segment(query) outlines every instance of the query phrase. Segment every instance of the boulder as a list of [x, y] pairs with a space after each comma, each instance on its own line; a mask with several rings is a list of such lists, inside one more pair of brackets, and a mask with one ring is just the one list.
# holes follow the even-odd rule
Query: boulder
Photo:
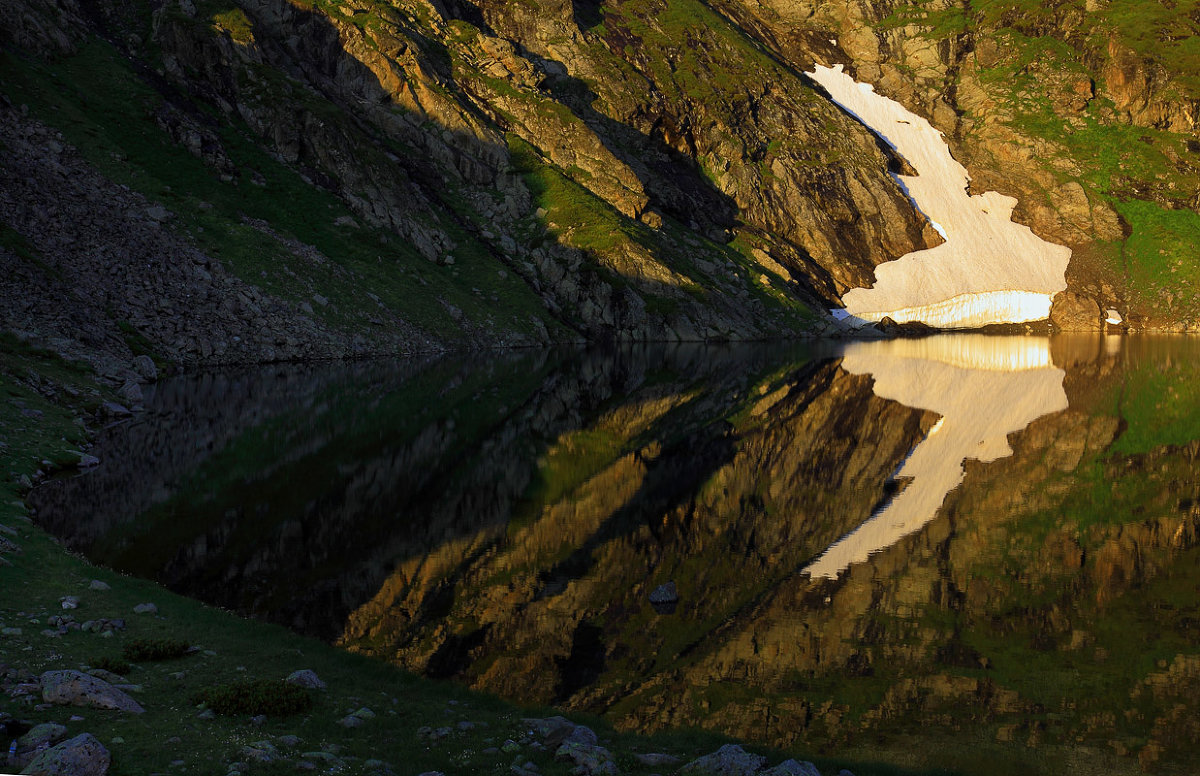
[[619, 770], [611, 752], [603, 747], [575, 742], [564, 742], [555, 753], [555, 759], [559, 761], [571, 761], [575, 767], [572, 772], [579, 776], [618, 776]]
[[820, 772], [811, 762], [800, 762], [793, 759], [789, 759], [771, 768], [761, 772], [758, 776], [821, 776]]
[[301, 687], [305, 689], [325, 690], [327, 686], [325, 682], [321, 680], [315, 672], [310, 669], [302, 669], [293, 672], [286, 677], [284, 682]]
[[108, 770], [111, 758], [107, 749], [91, 734], [84, 733], [46, 750], [37, 755], [20, 773], [38, 776], [105, 776]]
[[67, 727], [54, 723], [43, 723], [35, 726], [17, 740], [18, 749], [24, 751], [32, 750], [61, 740], [67, 733]]
[[1050, 321], [1054, 326], [1063, 331], [1098, 331], [1101, 326], [1101, 311], [1099, 305], [1091, 298], [1072, 292], [1067, 291], [1057, 294], [1054, 298], [1050, 313]]
[[45, 702], [58, 704], [95, 707], [139, 714], [144, 713], [144, 708], [131, 697], [108, 682], [75, 670], [60, 670], [43, 673], [41, 677], [42, 696]]
[[685, 776], [753, 776], [763, 769], [768, 758], [746, 752], [738, 745], [730, 744], [721, 747], [717, 752], [701, 757], [682, 767], [679, 772]]

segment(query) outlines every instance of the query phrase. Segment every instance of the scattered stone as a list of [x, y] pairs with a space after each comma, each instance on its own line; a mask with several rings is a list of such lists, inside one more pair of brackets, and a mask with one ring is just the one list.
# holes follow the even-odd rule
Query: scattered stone
[[502, 753], [511, 754], [520, 751], [520, 745], [515, 741], [508, 739], [502, 744], [501, 749]]
[[144, 712], [144, 708], [123, 691], [100, 679], [74, 670], [48, 671], [41, 676], [42, 698], [49, 703], [66, 704], [109, 709], [139, 714]]
[[153, 603], [143, 603], [135, 606], [133, 611], [137, 614], [149, 614], [153, 615], [157, 614], [158, 610], [157, 606]]
[[17, 740], [17, 745], [20, 750], [31, 750], [50, 745], [64, 738], [68, 730], [65, 726], [54, 723], [43, 723], [35, 726]]
[[123, 405], [113, 402], [104, 402], [100, 408], [102, 414], [112, 418], [127, 418], [132, 416], [132, 412]]
[[355, 711], [351, 715], [357, 717], [363, 720], [375, 719], [376, 715], [372, 710], [366, 707], [363, 707]]
[[321, 690], [325, 690], [327, 687], [326, 683], [320, 679], [316, 673], [310, 669], [302, 669], [293, 672], [286, 677], [285, 682], [307, 689]]
[[278, 736], [275, 740], [277, 745], [285, 748], [294, 749], [298, 747], [302, 740], [296, 735], [287, 734], [289, 735]]
[[152, 358], [144, 354], [135, 357], [132, 362], [133, 369], [143, 378], [148, 381], [152, 382], [157, 380], [157, 368]]
[[365, 721], [361, 718], [353, 715], [347, 715], [339, 720], [338, 724], [346, 728], [355, 728], [363, 725]]
[[16, 636], [20, 636], [23, 634], [23, 630], [18, 627], [5, 627], [0, 630], [0, 635], [12, 637]]
[[763, 769], [768, 758], [746, 752], [738, 745], [730, 744], [721, 747], [717, 752], [696, 759], [681, 768], [679, 773], [685, 776], [753, 776]]
[[820, 772], [811, 762], [800, 762], [793, 759], [789, 759], [771, 768], [761, 772], [758, 776], [821, 776]]
[[110, 585], [100, 580], [92, 580], [89, 584], [89, 590], [98, 591], [102, 592], [111, 590]]
[[79, 468], [92, 468], [100, 464], [100, 460], [98, 457], [85, 453], [80, 453]]
[[78, 608], [80, 601], [78, 597], [74, 596], [66, 596], [59, 599], [62, 609], [66, 610], [70, 610]]
[[301, 754], [301, 757], [308, 760], [317, 760], [326, 763], [332, 763], [337, 761], [337, 755], [324, 751], [309, 751]]
[[84, 733], [48, 749], [37, 755], [24, 769], [21, 773], [36, 776], [105, 776], [112, 758], [107, 750], [92, 734]]
[[555, 753], [555, 759], [559, 761], [569, 761], [574, 763], [575, 767], [573, 771], [577, 776], [618, 776], [619, 770], [611, 752], [603, 747], [569, 741], [562, 744]]
[[204, 709], [197, 715], [197, 719], [204, 720], [211, 720], [215, 719], [216, 715], [214, 711], [210, 709]]

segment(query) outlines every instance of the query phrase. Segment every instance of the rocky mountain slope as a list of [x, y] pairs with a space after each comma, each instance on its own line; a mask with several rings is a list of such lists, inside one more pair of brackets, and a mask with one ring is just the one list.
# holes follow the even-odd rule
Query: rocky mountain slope
[[846, 291], [873, 284], [875, 266], [941, 242], [892, 176], [906, 164], [803, 74], [816, 63], [838, 63], [941, 128], [976, 184], [1019, 197], [1016, 219], [1074, 251], [1053, 320], [1064, 328], [1098, 328], [1102, 309], [1117, 308], [1133, 328], [1187, 328], [1200, 302], [1188, 285], [1199, 227], [1196, 122], [1200, 85], [1187, 42], [1197, 26], [1191, 2], [1154, 10], [1128, 0], [971, 4], [911, 0], [774, 3], [635, 0], [618, 4], [441, 0], [3, 0], [2, 207], [3, 326], [94, 356], [99, 345], [119, 359], [143, 351], [163, 361], [241, 361], [589, 338], [734, 339], [786, 336], [826, 325], [813, 313], [838, 304]]

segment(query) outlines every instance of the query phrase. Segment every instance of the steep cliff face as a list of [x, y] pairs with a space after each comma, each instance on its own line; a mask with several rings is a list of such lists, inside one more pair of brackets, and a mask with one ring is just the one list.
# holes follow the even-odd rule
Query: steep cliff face
[[925, 117], [945, 133], [955, 155], [970, 171], [974, 191], [995, 190], [1018, 197], [1016, 218], [1045, 239], [1071, 247], [1074, 255], [1067, 271], [1070, 293], [1061, 296], [1056, 322], [1068, 328], [1098, 327], [1101, 309], [1117, 308], [1134, 328], [1194, 329], [1200, 303], [1187, 280], [1198, 270], [1190, 246], [1200, 232], [1200, 161], [1196, 157], [1200, 94], [1196, 64], [1188, 43], [1198, 31], [1192, 4], [1161, 6], [1121, 0], [1039, 3], [1010, 0], [981, 7], [948, 0], [840, 0], [836, 2], [756, 2], [724, 0], [717, 5], [786, 61], [806, 70], [812, 62], [845, 64], [857, 77]]
[[[515, 344], [576, 338], [735, 339], [794, 334], [814, 327], [813, 309], [840, 306], [844, 293], [873, 286], [876, 267], [943, 241], [892, 174], [913, 172], [907, 163], [804, 75], [816, 64], [839, 64], [942, 129], [974, 187], [1016, 196], [1015, 219], [1074, 252], [1051, 319], [1060, 328], [1099, 328], [1107, 317], [1133, 328], [1188, 328], [1200, 304], [1186, 280], [1198, 268], [1188, 246], [1200, 233], [1196, 71], [1186, 40], [1196, 24], [1185, 8], [1146, 8], [1129, 0], [1037, 4], [1011, 0], [982, 8], [938, 0], [838, 0], [833, 3], [651, 0], [620, 3], [381, 0], [4, 0], [6, 136], [46, 130], [77, 160], [68, 175], [127, 187], [159, 213], [178, 252], [199, 251], [206, 263], [251, 286], [277, 315], [264, 338], [204, 327], [206, 307], [181, 329], [143, 299], [98, 317], [119, 358], [132, 353], [121, 322], [166, 361], [224, 361], [421, 349], [474, 342]], [[107, 273], [56, 242], [51, 225], [6, 215], [0, 245], [5, 262], [26, 275], [45, 267], [90, 278], [97, 296], [109, 293]], [[47, 297], [46, 313], [4, 320], [7, 327], [62, 340], [67, 311]], [[57, 174], [58, 154], [35, 142], [9, 167], [15, 178]], [[107, 197], [100, 183], [64, 190], [66, 210], [85, 211]], [[5, 194], [11, 212], [44, 209], [33, 192], [12, 184]], [[111, 254], [130, 253], [119, 232], [140, 233], [132, 224], [100, 237]], [[190, 279], [170, 299], [177, 308], [200, 291]], [[207, 292], [219, 303], [237, 293], [218, 287]]]

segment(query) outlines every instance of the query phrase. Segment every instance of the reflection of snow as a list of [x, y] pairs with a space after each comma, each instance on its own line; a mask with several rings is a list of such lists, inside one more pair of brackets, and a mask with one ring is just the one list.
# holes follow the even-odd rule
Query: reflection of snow
[[967, 195], [968, 173], [951, 155], [941, 133], [924, 120], [843, 73], [840, 65], [833, 68], [818, 66], [809, 74], [831, 94], [833, 100], [882, 137], [915, 168], [917, 176], [897, 176], [898, 182], [946, 242], [932, 249], [918, 251], [877, 267], [874, 288], [849, 290], [843, 298], [849, 321], [863, 324], [889, 317], [900, 323], [916, 321], [943, 328], [958, 328], [1046, 319], [1054, 293], [1065, 289], [1065, 271], [1071, 250], [1042, 241], [1027, 228], [1009, 220], [1017, 200], [992, 191], [976, 196]]
[[1067, 409], [1068, 403], [1061, 384], [1065, 373], [1051, 363], [1048, 340], [1025, 337], [990, 337], [982, 335], [949, 335], [916, 340], [879, 341], [851, 343], [845, 350], [842, 367], [851, 374], [870, 374], [874, 379], [874, 394], [909, 406], [933, 411], [943, 416], [911, 452], [894, 476], [911, 480], [893, 500], [854, 531], [837, 541], [803, 571], [815, 577], [833, 578], [849, 566], [917, 531], [934, 517], [948, 493], [962, 481], [965, 458], [987, 462], [1012, 455], [1006, 438], [1041, 416]]

